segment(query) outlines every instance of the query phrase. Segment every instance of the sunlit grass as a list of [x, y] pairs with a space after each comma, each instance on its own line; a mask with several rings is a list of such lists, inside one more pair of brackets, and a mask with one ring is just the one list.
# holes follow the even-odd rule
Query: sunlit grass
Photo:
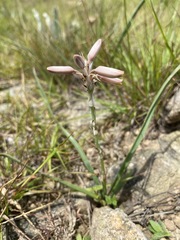
[[[122, 107], [129, 109], [133, 108], [135, 111], [132, 116], [146, 111], [149, 105], [149, 101], [154, 95], [170, 72], [177, 66], [180, 46], [180, 38], [178, 28], [178, 1], [169, 2], [165, 1], [159, 4], [159, 1], [135, 1], [131, 3], [125, 0], [120, 2], [114, 1], [104, 1], [79, 1], [78, 2], [68, 1], [53, 2], [44, 4], [40, 1], [33, 3], [23, 4], [21, 0], [12, 10], [13, 3], [9, 1], [1, 3], [3, 7], [1, 11], [2, 19], [1, 29], [2, 33], [2, 44], [0, 47], [6, 51], [6, 57], [2, 56], [3, 60], [1, 63], [3, 75], [12, 76], [14, 71], [16, 76], [24, 71], [26, 75], [31, 76], [34, 65], [38, 73], [43, 79], [48, 81], [51, 77], [46, 71], [46, 67], [50, 65], [71, 65], [72, 53], [82, 51], [85, 53], [91, 44], [99, 38], [103, 38], [105, 42], [105, 46], [95, 64], [108, 65], [112, 65], [116, 68], [124, 69], [126, 74], [124, 83], [122, 89], [117, 89], [117, 94]], [[107, 88], [111, 97], [110, 102], [115, 91], [111, 88]], [[61, 86], [66, 84], [67, 81], [58, 81]], [[7, 61], [11, 67], [11, 71], [7, 65]], [[8, 27], [10, 31], [4, 31]]]
[[[1, 181], [0, 188], [0, 202], [2, 213], [0, 216], [1, 221], [3, 213], [8, 215], [11, 204], [10, 199], [19, 201], [25, 197], [25, 196], [39, 194], [39, 195], [53, 192], [55, 193], [56, 189], [54, 180], [49, 180], [46, 183], [46, 177], [42, 177], [41, 173], [45, 173], [49, 177], [51, 176], [56, 177], [65, 176], [70, 166], [69, 155], [69, 145], [66, 137], [62, 136], [61, 132], [53, 121], [49, 117], [45, 106], [33, 82], [26, 85], [24, 90], [24, 83], [18, 83], [17, 87], [14, 87], [14, 93], [12, 94], [8, 93], [3, 95], [1, 93], [1, 105], [5, 103], [5, 111], [1, 110], [0, 115], [1, 126], [0, 127], [1, 132], [0, 137], [0, 145], [1, 151], [0, 156], [1, 160], [0, 167], [0, 177]], [[52, 94], [50, 102], [52, 106], [56, 105], [57, 96]], [[48, 86], [45, 90], [48, 96], [50, 91], [49, 91]], [[38, 169], [38, 173], [36, 175], [32, 173]], [[57, 98], [60, 104], [60, 97]], [[62, 106], [63, 104], [63, 97], [62, 99]]]

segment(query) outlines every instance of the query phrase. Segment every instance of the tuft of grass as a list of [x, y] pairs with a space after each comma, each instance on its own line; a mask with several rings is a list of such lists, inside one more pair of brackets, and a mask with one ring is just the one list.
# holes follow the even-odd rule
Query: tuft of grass
[[[120, 39], [116, 38], [115, 33], [111, 36], [113, 46], [108, 50], [107, 48], [107, 53], [112, 53], [111, 61], [114, 61], [114, 66], [121, 65], [126, 71], [126, 79], [123, 86], [123, 92], [118, 90], [118, 95], [123, 105], [135, 109], [134, 114], [139, 116], [143, 113], [147, 112], [149, 105], [149, 103], [152, 99], [155, 93], [161, 86], [167, 77], [179, 63], [179, 56], [180, 36], [177, 29], [178, 27], [178, 22], [177, 1], [174, 1], [169, 4], [162, 3], [158, 5], [155, 1], [151, 2], [147, 1], [143, 5], [133, 21], [130, 28], [124, 35], [120, 35]], [[126, 13], [129, 13], [129, 5], [127, 1], [123, 1], [127, 3], [124, 6], [124, 20], [126, 23], [123, 33], [126, 30], [130, 20], [134, 15], [133, 10], [129, 18]], [[113, 51], [114, 45], [115, 47], [115, 51]], [[117, 33], [120, 28], [118, 28]], [[120, 44], [118, 44], [120, 40]]]
[[[48, 116], [46, 107], [44, 107], [38, 92], [36, 89], [35, 84], [26, 84], [26, 90], [23, 90], [24, 84], [25, 83], [19, 84], [19, 81], [16, 87], [12, 87], [11, 94], [9, 90], [7, 90], [7, 94], [1, 94], [1, 105], [5, 104], [5, 110], [0, 110], [0, 119], [1, 123], [0, 128], [1, 132], [0, 137], [0, 146], [1, 150], [0, 155], [0, 183], [0, 204], [1, 208], [0, 221], [3, 221], [3, 215], [11, 215], [13, 210], [17, 206], [12, 206], [13, 201], [17, 201], [22, 206], [25, 198], [28, 202], [28, 196], [34, 195], [35, 199], [44, 194], [55, 196], [59, 194], [56, 188], [57, 185], [54, 179], [49, 179], [49, 177], [65, 176], [70, 167], [69, 156], [70, 152], [69, 144], [66, 137], [62, 136], [62, 132], [60, 130]], [[60, 97], [56, 95], [51, 95], [47, 85], [45, 89], [51, 104], [56, 106], [56, 101], [60, 102]], [[63, 103], [63, 99], [59, 106]]]

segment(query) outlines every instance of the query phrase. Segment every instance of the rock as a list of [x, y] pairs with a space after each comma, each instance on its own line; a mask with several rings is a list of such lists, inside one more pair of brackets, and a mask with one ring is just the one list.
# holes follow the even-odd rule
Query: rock
[[[145, 189], [146, 193], [150, 196], [161, 193], [169, 191], [171, 189], [178, 187], [180, 180], [180, 131], [175, 131], [168, 134], [160, 134], [159, 138], [155, 140], [149, 142], [149, 140], [145, 140], [140, 149], [136, 153], [134, 157], [132, 162], [136, 164], [139, 173], [143, 173], [146, 183]], [[139, 182], [139, 186], [141, 189], [142, 184]]]
[[166, 227], [169, 231], [175, 231], [176, 229], [176, 227], [173, 221], [168, 219], [166, 219], [165, 218], [164, 223]]
[[[132, 163], [136, 164], [137, 172], [137, 176], [141, 174], [143, 175], [143, 178], [136, 182], [136, 184], [132, 186], [131, 197], [131, 201], [133, 201], [135, 206], [134, 210], [133, 215], [128, 209], [132, 210], [127, 206], [123, 202], [123, 208], [124, 210], [134, 222], [143, 224], [145, 226], [152, 217], [153, 216], [156, 221], [162, 220], [167, 225], [167, 229], [172, 233], [172, 239], [180, 239], [179, 220], [178, 216], [179, 208], [179, 196], [180, 190], [179, 186], [180, 180], [180, 131], [175, 131], [170, 133], [160, 133], [159, 137], [153, 140], [145, 139], [140, 146], [132, 159]], [[138, 208], [137, 204], [138, 202], [142, 202], [141, 203]], [[142, 217], [144, 212], [146, 212], [146, 216]], [[151, 210], [148, 214], [147, 210]], [[137, 217], [133, 217], [134, 214]], [[128, 201], [125, 202], [127, 205]]]
[[151, 195], [161, 193], [169, 190], [174, 187], [178, 186], [180, 181], [180, 132], [176, 131], [169, 134], [162, 134], [159, 138], [158, 143], [159, 141], [159, 148], [160, 146], [159, 152], [154, 158], [152, 170], [149, 177], [146, 188], [146, 191]]
[[179, 89], [178, 87], [174, 89], [174, 93], [167, 104], [166, 105], [164, 109], [163, 116], [163, 120], [165, 127], [174, 128], [175, 128], [177, 124], [179, 127], [180, 123], [180, 87]]
[[180, 216], [175, 216], [174, 221], [177, 227], [180, 229]]
[[103, 208], [98, 208], [94, 209], [93, 215], [92, 218], [92, 224], [90, 232], [91, 234], [91, 240], [143, 240], [147, 240], [147, 239], [141, 231], [128, 217], [122, 210], [118, 208], [114, 210], [108, 207], [101, 207]]

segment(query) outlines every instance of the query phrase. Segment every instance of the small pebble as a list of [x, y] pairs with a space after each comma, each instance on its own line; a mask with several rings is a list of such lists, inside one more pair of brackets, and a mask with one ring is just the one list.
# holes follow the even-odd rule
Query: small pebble
[[14, 141], [12, 137], [7, 137], [6, 140], [7, 145], [9, 146], [13, 146], [14, 145]]
[[175, 216], [174, 221], [175, 225], [180, 229], [180, 216]]
[[164, 223], [168, 230], [171, 231], [175, 231], [176, 227], [173, 221], [169, 220], [170, 219], [165, 219]]

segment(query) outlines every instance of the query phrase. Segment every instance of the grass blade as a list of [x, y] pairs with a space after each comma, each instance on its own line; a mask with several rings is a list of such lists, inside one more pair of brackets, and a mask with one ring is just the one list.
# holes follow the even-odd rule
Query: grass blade
[[95, 200], [98, 200], [99, 198], [99, 196], [92, 191], [91, 191], [88, 189], [80, 187], [78, 185], [70, 183], [70, 182], [62, 180], [58, 178], [56, 179], [55, 177], [53, 180], [57, 181], [69, 188], [77, 192], [80, 192], [84, 194], [89, 197], [90, 197]]
[[144, 137], [147, 129], [153, 116], [154, 112], [163, 93], [166, 88], [169, 84], [171, 80], [174, 76], [180, 69], [180, 65], [178, 65], [175, 69], [169, 76], [163, 84], [162, 86], [156, 95], [153, 102], [150, 107], [146, 117], [142, 126], [141, 130], [134, 143], [124, 161], [114, 181], [111, 186], [111, 188], [109, 192], [109, 194], [113, 196], [113, 195], [117, 194], [122, 187], [122, 178], [137, 148], [140, 144]]
[[166, 46], [169, 51], [171, 56], [174, 61], [175, 57], [171, 48], [165, 35], [159, 20], [153, 5], [152, 1], [150, 1], [154, 16], [159, 29], [161, 33], [164, 40]]
[[78, 186], [78, 185], [70, 183], [71, 182], [65, 181], [59, 178], [55, 178], [49, 175], [50, 174], [46, 174], [42, 172], [41, 171], [42, 167], [46, 164], [53, 155], [55, 153], [51, 153], [36, 170], [26, 165], [25, 165], [18, 159], [17, 158], [5, 153], [0, 153], [0, 156], [5, 157], [6, 157], [12, 161], [14, 161], [24, 167], [22, 168], [27, 168], [28, 170], [32, 172], [30, 176], [22, 183], [21, 187], [25, 186], [28, 182], [29, 181], [31, 180], [33, 175], [38, 174], [42, 175], [43, 176], [53, 180], [54, 181], [58, 182], [75, 191], [83, 193], [88, 196], [94, 199], [94, 200], [98, 200], [98, 196], [93, 190], [93, 188], [83, 188]]
[[120, 36], [120, 37], [116, 46], [115, 50], [116, 52], [118, 48], [124, 38], [128, 32], [131, 26], [132, 22], [141, 8], [145, 2], [145, 0], [142, 0], [138, 5], [135, 10], [130, 19], [125, 27], [125, 28]]

